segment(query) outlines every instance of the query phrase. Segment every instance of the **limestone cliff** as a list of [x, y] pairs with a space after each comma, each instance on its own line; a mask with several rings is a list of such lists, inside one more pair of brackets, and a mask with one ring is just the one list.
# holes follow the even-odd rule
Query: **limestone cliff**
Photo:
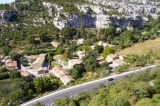
[[[81, 24], [83, 24], [86, 26], [84, 27], [91, 28], [106, 28], [111, 25], [118, 27], [128, 27], [126, 26], [135, 27], [142, 28], [143, 18], [140, 16], [123, 16], [119, 17], [117, 16], [113, 17], [106, 15], [102, 14], [96, 15], [84, 14], [78, 15], [80, 14], [73, 14], [63, 13], [59, 13], [55, 19], [53, 21], [54, 25], [58, 28], [61, 29], [65, 27], [67, 25], [71, 26], [80, 27]], [[63, 18], [61, 17], [62, 15], [63, 17]], [[65, 15], [65, 20], [64, 18]]]
[[0, 10], [0, 24], [1, 24], [6, 21], [10, 19], [10, 17], [16, 14], [16, 11], [10, 10]]

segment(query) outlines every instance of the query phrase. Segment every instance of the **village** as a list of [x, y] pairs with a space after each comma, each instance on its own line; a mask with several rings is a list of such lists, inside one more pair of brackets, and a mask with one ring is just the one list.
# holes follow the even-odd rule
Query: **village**
[[[80, 65], [84, 67], [84, 65], [82, 59], [84, 56], [85, 58], [85, 52], [84, 50], [82, 51], [79, 50], [73, 53], [78, 57], [73, 57], [73, 59], [68, 59], [66, 65], [64, 61], [60, 59], [54, 60], [55, 62], [56, 60], [58, 65], [56, 65], [53, 67], [49, 66], [47, 61], [46, 59], [46, 55], [48, 54], [43, 53], [35, 55], [26, 55], [22, 57], [21, 56], [19, 61], [12, 60], [9, 56], [4, 56], [6, 57], [1, 56], [1, 62], [5, 63], [4, 64], [3, 68], [4, 67], [9, 70], [14, 69], [20, 72], [21, 75], [27, 78], [27, 80], [33, 80], [33, 79], [38, 77], [49, 76], [49, 74], [53, 74], [56, 77], [60, 79], [62, 83], [66, 86], [71, 82], [75, 80], [66, 70], [71, 69], [73, 69], [76, 65]], [[123, 61], [123, 56], [118, 55], [114, 54], [109, 54], [105, 59], [101, 54], [97, 59], [97, 64], [99, 64], [99, 65], [105, 62], [107, 62], [108, 65], [110, 69], [110, 71], [113, 71], [115, 67], [125, 64], [126, 62]], [[114, 48], [115, 46], [116, 45], [111, 45], [102, 41], [98, 41], [97, 44], [91, 46], [90, 48], [94, 49], [96, 45], [102, 46], [104, 47], [109, 46], [110, 48]], [[51, 43], [54, 49], [55, 48], [63, 47], [63, 44], [60, 43], [55, 41], [52, 41]], [[73, 42], [76, 42], [78, 46], [79, 45], [83, 44], [84, 41], [85, 40], [81, 38], [76, 41]], [[21, 63], [25, 58], [27, 61], [27, 66], [23, 66], [23, 64]]]

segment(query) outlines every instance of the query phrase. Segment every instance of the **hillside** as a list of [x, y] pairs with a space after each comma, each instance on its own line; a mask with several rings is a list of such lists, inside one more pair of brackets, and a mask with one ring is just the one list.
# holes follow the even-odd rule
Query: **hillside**
[[[160, 19], [160, 4], [159, 0], [15, 0], [15, 2], [10, 4], [0, 4], [0, 101], [0, 105], [5, 106], [9, 105], [14, 106], [56, 90], [65, 88], [86, 82], [129, 71], [159, 63], [160, 58], [159, 55]], [[127, 106], [131, 105], [140, 106], [144, 101], [152, 104], [152, 101], [159, 100], [159, 92], [156, 85], [159, 73], [158, 70], [154, 73], [146, 71], [151, 74], [142, 73], [140, 77], [134, 76], [106, 85], [98, 90], [94, 90], [85, 94], [76, 97], [76, 99], [72, 99], [67, 97], [63, 98], [65, 105], [86, 106], [90, 105], [91, 106], [119, 106], [113, 103], [118, 103], [121, 99]], [[151, 80], [156, 80], [155, 87], [148, 84]], [[61, 100], [57, 100], [54, 104], [60, 105]], [[116, 99], [116, 94], [122, 95], [122, 99], [119, 95]], [[158, 106], [159, 102], [153, 103]], [[141, 85], [145, 87], [141, 89]]]

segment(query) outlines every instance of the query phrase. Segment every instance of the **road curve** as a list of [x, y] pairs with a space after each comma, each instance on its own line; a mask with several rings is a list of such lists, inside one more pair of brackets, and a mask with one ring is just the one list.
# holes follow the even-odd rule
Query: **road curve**
[[23, 106], [31, 106], [35, 104], [39, 101], [40, 102], [44, 105], [47, 106], [51, 106], [52, 103], [54, 99], [59, 98], [65, 96], [75, 95], [80, 92], [84, 92], [91, 89], [96, 88], [100, 87], [99, 86], [99, 85], [104, 84], [107, 82], [108, 82], [108, 78], [112, 78], [116, 80], [117, 80], [126, 76], [128, 76], [135, 73], [142, 71], [148, 68], [153, 68], [157, 66], [158, 65], [152, 65], [150, 66], [149, 66], [139, 69], [132, 71], [127, 72], [120, 74], [112, 76], [107, 77], [100, 79], [96, 80], [81, 84], [73, 86], [74, 87], [71, 87], [55, 92], [44, 96], [33, 100], [27, 102], [23, 104], [20, 105]]

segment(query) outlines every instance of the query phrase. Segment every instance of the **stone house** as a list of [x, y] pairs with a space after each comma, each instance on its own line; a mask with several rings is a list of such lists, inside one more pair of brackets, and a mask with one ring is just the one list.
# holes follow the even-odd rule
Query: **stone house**
[[65, 86], [70, 82], [75, 80], [64, 70], [59, 66], [56, 66], [52, 68], [51, 73], [55, 75], [56, 77], [60, 78], [60, 79], [63, 83]]
[[60, 43], [54, 41], [50, 43], [53, 45], [51, 46], [56, 47], [60, 47], [64, 46]]
[[68, 67], [71, 68], [72, 68], [76, 65], [82, 64], [82, 61], [78, 59], [71, 59], [73, 60], [68, 60]]
[[80, 45], [78, 44], [83, 44], [84, 40], [84, 39], [81, 38], [77, 40], [77, 44]]

